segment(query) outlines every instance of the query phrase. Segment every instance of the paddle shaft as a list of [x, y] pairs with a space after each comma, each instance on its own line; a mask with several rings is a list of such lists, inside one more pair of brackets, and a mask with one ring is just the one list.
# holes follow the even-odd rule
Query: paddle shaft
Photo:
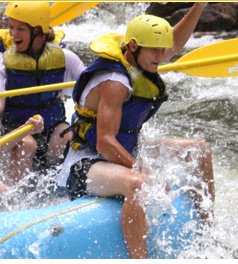
[[[157, 70], [158, 72], [175, 71], [180, 71], [191, 68], [200, 67], [208, 65], [213, 65], [213, 64], [229, 62], [236, 61], [238, 62], [238, 54], [233, 54], [235, 55], [220, 56], [213, 58], [193, 60], [194, 61], [180, 62], [179, 64], [179, 62], [171, 64], [159, 66]], [[232, 73], [233, 73], [232, 68], [228, 68], [230, 69], [227, 69], [227, 74]]]
[[[176, 62], [172, 64], [164, 65], [158, 67], [158, 72], [173, 71], [180, 71], [193, 76], [210, 77], [223, 77], [238, 76], [238, 39], [233, 39], [219, 42], [200, 48], [194, 50], [190, 52], [182, 57]], [[11, 97], [21, 95], [64, 89], [72, 87], [75, 85], [76, 81], [69, 82], [47, 85], [18, 89], [4, 92], [0, 92], [0, 98], [5, 97]], [[211, 55], [211, 49], [214, 52]]]
[[70, 81], [72, 82], [59, 83], [55, 84], [45, 85], [33, 87], [24, 88], [12, 90], [8, 91], [0, 92], [0, 98], [7, 97], [12, 97], [21, 95], [37, 93], [50, 91], [59, 90], [70, 88], [74, 86], [76, 82], [77, 81]]
[[35, 125], [36, 124], [28, 124], [24, 126], [6, 135], [1, 138], [0, 139], [0, 146], [4, 145], [9, 142], [14, 140], [19, 137], [29, 132]]
[[158, 72], [171, 71], [179, 71], [189, 75], [201, 77], [229, 77], [238, 76], [238, 39], [237, 38], [233, 39], [227, 40], [215, 43], [193, 50], [182, 57], [175, 62], [171, 64], [158, 67]]

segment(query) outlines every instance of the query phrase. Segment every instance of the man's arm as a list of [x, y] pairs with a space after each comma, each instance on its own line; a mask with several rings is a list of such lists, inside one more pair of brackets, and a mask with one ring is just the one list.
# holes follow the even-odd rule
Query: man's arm
[[119, 130], [121, 122], [122, 112], [122, 106], [125, 101], [128, 97], [128, 88], [118, 82], [112, 81], [105, 81], [100, 84], [97, 88], [99, 92], [99, 101], [97, 113], [97, 149], [100, 154], [110, 162], [116, 163], [130, 168], [135, 164], [135, 160], [131, 154], [117, 141], [116, 136]]
[[173, 48], [166, 49], [163, 61], [165, 61], [169, 59], [181, 51], [189, 39], [194, 30], [203, 11], [207, 4], [207, 3], [203, 2], [199, 3], [195, 3], [190, 10], [175, 26], [173, 30], [174, 38], [174, 44]]

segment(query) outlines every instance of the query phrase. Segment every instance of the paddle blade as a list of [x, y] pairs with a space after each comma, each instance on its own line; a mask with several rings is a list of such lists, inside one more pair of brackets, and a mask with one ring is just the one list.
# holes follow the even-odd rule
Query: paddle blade
[[100, 3], [101, 2], [55, 2], [51, 7], [51, 26], [53, 27], [61, 25], [75, 18], [80, 15], [89, 10]]
[[158, 68], [158, 72], [174, 71], [178, 71], [190, 75], [204, 77], [227, 77], [238, 76], [238, 39], [232, 39], [230, 40], [223, 41], [209, 45], [194, 50], [185, 55], [178, 60], [174, 64], [159, 66]]

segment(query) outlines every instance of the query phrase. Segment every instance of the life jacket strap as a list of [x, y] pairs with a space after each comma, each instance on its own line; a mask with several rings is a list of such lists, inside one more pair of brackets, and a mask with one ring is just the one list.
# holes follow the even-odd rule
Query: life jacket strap
[[60, 67], [62, 68], [53, 69], [41, 70], [37, 69], [32, 71], [26, 70], [18, 70], [10, 68], [7, 68], [6, 71], [9, 74], [18, 74], [28, 76], [35, 78], [42, 78], [48, 75], [49, 74], [54, 74], [61, 73], [65, 72], [66, 68], [64, 67]]
[[147, 103], [151, 103], [152, 102], [156, 104], [156, 105], [159, 104], [166, 102], [168, 100], [168, 96], [167, 94], [162, 96], [161, 96], [151, 99], [142, 97], [134, 96], [132, 94], [131, 99], [133, 101], [138, 101]]
[[119, 133], [128, 134], [134, 134], [138, 135], [141, 129], [137, 129], [131, 130], [120, 128], [119, 131]]
[[[87, 122], [85, 123], [89, 123], [96, 124], [96, 118], [91, 117], [87, 117], [80, 115], [77, 113], [78, 120], [73, 124], [66, 129], [64, 130], [60, 133], [60, 137], [64, 137], [64, 135], [68, 133], [68, 132], [72, 130], [76, 127], [82, 125], [80, 124]], [[80, 138], [78, 135], [77, 138]], [[81, 142], [76, 142], [79, 143], [83, 143]], [[77, 135], [73, 136], [76, 137], [76, 136]]]

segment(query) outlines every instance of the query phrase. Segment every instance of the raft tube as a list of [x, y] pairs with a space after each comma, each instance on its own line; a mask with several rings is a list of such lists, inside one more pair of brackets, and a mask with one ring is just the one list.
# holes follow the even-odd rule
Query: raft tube
[[[123, 238], [121, 227], [121, 220], [122, 200], [110, 198], [84, 197], [71, 202], [71, 201], [58, 205], [40, 209], [20, 211], [12, 213], [6, 212], [0, 212], [0, 258], [3, 259], [69, 259], [128, 259], [129, 257], [127, 248]], [[196, 211], [192, 204], [191, 200], [187, 194], [181, 194], [173, 200], [173, 206], [166, 214], [162, 214], [158, 217], [156, 226], [147, 238], [147, 248], [149, 258], [178, 258], [181, 251], [188, 247], [194, 239], [199, 222], [197, 216]]]

